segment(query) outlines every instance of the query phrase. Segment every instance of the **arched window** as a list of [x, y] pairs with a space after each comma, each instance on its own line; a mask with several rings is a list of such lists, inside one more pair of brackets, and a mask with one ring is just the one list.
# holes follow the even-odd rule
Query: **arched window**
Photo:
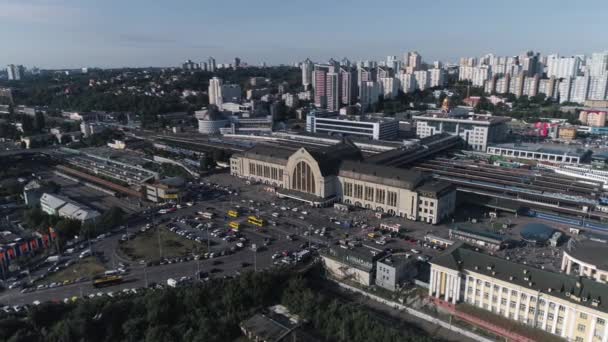
[[302, 161], [297, 163], [293, 172], [292, 189], [304, 192], [311, 193], [316, 193], [315, 182], [315, 178], [311, 168], [306, 162]]

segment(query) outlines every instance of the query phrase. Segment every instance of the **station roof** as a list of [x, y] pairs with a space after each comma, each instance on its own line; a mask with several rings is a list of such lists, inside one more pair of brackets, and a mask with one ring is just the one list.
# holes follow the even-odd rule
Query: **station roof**
[[577, 241], [577, 242], [573, 244], [573, 247], [565, 252], [575, 258], [593, 265], [602, 270], [608, 270], [608, 258], [606, 257], [608, 254], [608, 244], [602, 242], [590, 240]]
[[544, 144], [522, 143], [505, 143], [501, 144], [493, 144], [488, 147], [492, 147], [499, 148], [531, 152], [561, 155], [577, 157], [581, 157], [588, 153], [588, 150], [578, 147], [574, 147], [562, 145], [554, 144]]
[[422, 173], [415, 171], [383, 166], [360, 162], [352, 161], [343, 161], [338, 176], [379, 184], [412, 190], [416, 188], [423, 180]]

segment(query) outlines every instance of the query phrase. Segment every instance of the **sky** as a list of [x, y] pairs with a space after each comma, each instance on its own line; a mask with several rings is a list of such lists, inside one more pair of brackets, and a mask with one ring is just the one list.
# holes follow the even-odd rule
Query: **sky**
[[490, 52], [499, 55], [516, 55], [528, 50], [569, 55], [608, 50], [608, 0], [430, 0], [384, 0], [380, 1], [356, 0], [119, 0], [0, 0], [0, 65], [19, 64], [44, 68], [177, 66], [189, 58], [198, 63], [213, 55], [219, 63], [229, 63], [237, 56], [249, 64], [290, 64], [309, 57], [314, 61], [325, 61], [332, 57], [339, 60], [346, 56], [352, 60], [384, 60], [387, 55], [402, 56], [405, 51], [418, 51], [428, 63], [435, 60], [456, 62], [461, 56], [480, 56]]

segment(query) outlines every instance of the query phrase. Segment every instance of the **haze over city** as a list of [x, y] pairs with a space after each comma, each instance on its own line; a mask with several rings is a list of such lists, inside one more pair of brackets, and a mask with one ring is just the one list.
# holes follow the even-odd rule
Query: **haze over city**
[[309, 57], [313, 60], [348, 57], [352, 60], [375, 59], [409, 50], [418, 50], [429, 60], [456, 62], [460, 56], [476, 56], [484, 54], [513, 55], [529, 50], [565, 55], [584, 54], [602, 50], [608, 25], [604, 15], [608, 10], [608, 2], [599, 0], [587, 1], [512, 1], [506, 2], [484, 1], [406, 1], [390, 0], [379, 3], [367, 1], [313, 1], [301, 2], [273, 0], [197, 1], [191, 0], [171, 1], [2, 0], [0, 4], [0, 39], [4, 44], [0, 58], [0, 65], [15, 63], [44, 68], [171, 66], [182, 60], [214, 56], [220, 63], [238, 56], [250, 64], [289, 64]]

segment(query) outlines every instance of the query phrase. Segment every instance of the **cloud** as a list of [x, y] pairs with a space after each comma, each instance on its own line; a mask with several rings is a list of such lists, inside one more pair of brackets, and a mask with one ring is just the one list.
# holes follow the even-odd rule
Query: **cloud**
[[0, 19], [12, 22], [23, 23], [51, 23], [60, 22], [65, 19], [71, 19], [80, 15], [80, 10], [65, 4], [60, 1], [30, 1], [25, 0], [13, 1], [9, 0], [8, 2], [0, 3]]

